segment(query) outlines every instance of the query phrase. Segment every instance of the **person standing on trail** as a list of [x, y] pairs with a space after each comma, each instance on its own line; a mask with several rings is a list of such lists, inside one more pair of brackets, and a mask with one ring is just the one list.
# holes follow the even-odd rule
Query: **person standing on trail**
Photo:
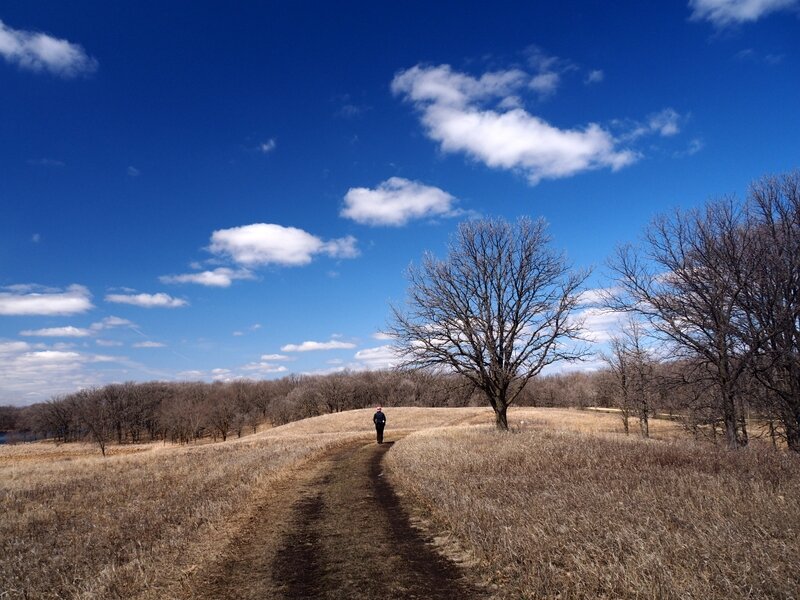
[[386, 416], [382, 411], [382, 407], [378, 406], [373, 417], [373, 421], [375, 425], [376, 429], [377, 437], [377, 443], [382, 445], [383, 441], [383, 432], [385, 427], [386, 421]]

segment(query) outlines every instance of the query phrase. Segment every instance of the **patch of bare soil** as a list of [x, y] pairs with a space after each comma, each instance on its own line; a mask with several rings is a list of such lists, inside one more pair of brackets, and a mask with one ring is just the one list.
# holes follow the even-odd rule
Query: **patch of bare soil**
[[456, 598], [467, 600], [484, 596], [479, 588], [470, 582], [460, 567], [436, 552], [431, 540], [411, 525], [407, 514], [383, 473], [380, 460], [392, 444], [358, 443], [333, 452], [315, 464], [292, 485], [287, 483], [281, 494], [253, 511], [246, 528], [217, 564], [204, 573], [196, 574], [189, 594], [193, 597], [222, 599], [231, 598], [347, 599], [361, 598], [442, 600]]

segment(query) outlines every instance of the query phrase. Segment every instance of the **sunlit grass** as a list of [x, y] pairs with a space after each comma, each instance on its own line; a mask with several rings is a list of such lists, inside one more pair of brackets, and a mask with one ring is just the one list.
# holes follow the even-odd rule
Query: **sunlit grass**
[[[507, 436], [489, 427], [461, 427], [416, 433], [397, 443], [386, 458], [391, 481], [440, 528], [450, 532], [475, 560], [498, 598], [792, 598], [800, 588], [800, 467], [799, 457], [759, 447], [732, 453], [707, 443], [650, 441], [616, 433], [607, 415], [591, 416], [583, 411], [517, 411], [513, 416], [521, 431]], [[667, 427], [666, 438], [680, 433]]]

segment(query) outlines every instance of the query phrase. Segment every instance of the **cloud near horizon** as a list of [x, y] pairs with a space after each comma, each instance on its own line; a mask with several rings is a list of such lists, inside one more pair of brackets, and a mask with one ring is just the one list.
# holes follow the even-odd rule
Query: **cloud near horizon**
[[525, 73], [516, 69], [486, 73], [479, 78], [455, 71], [447, 64], [436, 66], [416, 66], [398, 73], [391, 83], [392, 92], [412, 103], [421, 115], [421, 120], [428, 136], [440, 144], [441, 151], [454, 153], [461, 152], [493, 168], [522, 172], [533, 186], [541, 180], [568, 177], [584, 171], [606, 168], [616, 171], [639, 159], [637, 152], [619, 147], [619, 140], [595, 122], [581, 128], [561, 129], [517, 106], [515, 93], [524, 83], [533, 84]]
[[72, 78], [82, 75], [87, 75], [96, 71], [98, 67], [98, 61], [87, 54], [80, 45], [39, 32], [11, 29], [0, 20], [0, 54], [8, 63], [17, 65], [20, 69], [36, 72], [46, 71], [64, 78]]
[[336, 340], [331, 340], [327, 342], [309, 341], [305, 341], [300, 344], [287, 344], [281, 347], [281, 352], [297, 352], [322, 351], [344, 349], [352, 349], [356, 347], [355, 343], [344, 342]]
[[437, 187], [425, 185], [419, 182], [399, 177], [392, 177], [378, 185], [376, 189], [364, 188], [350, 188], [345, 196], [345, 205], [339, 215], [365, 225], [403, 226], [414, 219], [430, 217], [440, 217], [457, 216], [458, 212], [453, 209], [455, 199], [452, 195]]

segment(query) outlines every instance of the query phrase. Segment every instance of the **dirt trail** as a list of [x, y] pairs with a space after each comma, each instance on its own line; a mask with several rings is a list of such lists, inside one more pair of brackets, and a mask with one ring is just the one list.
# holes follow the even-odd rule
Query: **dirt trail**
[[460, 568], [436, 552], [425, 536], [411, 526], [407, 515], [383, 473], [381, 460], [392, 443], [381, 444], [358, 442], [332, 452], [285, 486], [281, 493], [253, 510], [245, 529], [217, 564], [193, 578], [187, 597], [224, 599], [230, 598], [343, 599], [373, 598], [390, 599], [470, 599], [484, 597], [480, 590], [468, 581]]

